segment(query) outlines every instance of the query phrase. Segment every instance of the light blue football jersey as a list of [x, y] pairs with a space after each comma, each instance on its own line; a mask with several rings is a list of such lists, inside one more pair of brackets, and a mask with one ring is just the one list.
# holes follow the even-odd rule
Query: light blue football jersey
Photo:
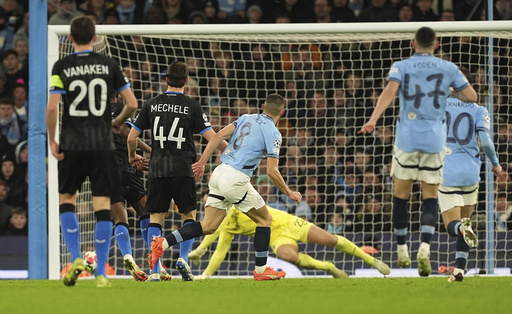
[[448, 129], [447, 138], [447, 152], [443, 172], [443, 185], [448, 186], [470, 186], [476, 184], [480, 181], [480, 169], [481, 163], [477, 135], [479, 131], [490, 132], [490, 118], [487, 109], [475, 103], [465, 103], [454, 97], [450, 97], [447, 101], [446, 120]]
[[426, 53], [416, 53], [411, 58], [396, 62], [392, 66], [389, 73], [388, 79], [400, 83], [399, 95], [400, 113], [395, 136], [395, 145], [404, 152], [416, 152], [437, 153], [444, 149], [446, 141], [446, 127], [445, 120], [446, 100], [450, 93], [450, 86], [459, 91], [469, 86], [468, 81], [455, 64]]
[[282, 135], [276, 127], [272, 118], [265, 114], [245, 114], [234, 122], [236, 129], [231, 138], [227, 147], [221, 157], [221, 161], [251, 176], [264, 157], [271, 157], [278, 158], [282, 140]]

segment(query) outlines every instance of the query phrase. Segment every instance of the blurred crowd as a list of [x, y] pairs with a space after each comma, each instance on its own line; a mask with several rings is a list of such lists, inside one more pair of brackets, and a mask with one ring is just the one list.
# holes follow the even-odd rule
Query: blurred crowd
[[[388, 176], [392, 151], [396, 105], [384, 114], [384, 119], [373, 135], [361, 136], [356, 132], [370, 115], [384, 85], [387, 71], [393, 62], [411, 56], [410, 40], [355, 40], [350, 44], [334, 41], [308, 40], [244, 42], [144, 37], [140, 36], [108, 36], [109, 50], [122, 67], [141, 103], [166, 89], [165, 73], [170, 62], [177, 59], [186, 62], [191, 72], [185, 93], [201, 103], [213, 126], [217, 131], [244, 113], [257, 113], [267, 93], [278, 92], [286, 98], [287, 110], [279, 124], [284, 140], [280, 161], [280, 169], [289, 185], [298, 188], [305, 196], [299, 205], [290, 204], [274, 187], [265, 174], [265, 161], [253, 182], [270, 206], [301, 216], [332, 232], [362, 231], [368, 233], [391, 230], [391, 182]], [[205, 0], [48, 0], [48, 24], [53, 25], [68, 25], [74, 16], [89, 15], [101, 24], [183, 24], [398, 22], [487, 20], [485, 2], [476, 0]], [[27, 0], [2, 0], [0, 8], [0, 54], [2, 61], [0, 68], [0, 235], [27, 234], [27, 214], [28, 52], [28, 27], [29, 13]], [[505, 168], [512, 162], [512, 124], [509, 109], [512, 104], [512, 40], [504, 38], [493, 41], [495, 70], [493, 79], [495, 135], [500, 161]], [[484, 103], [489, 87], [485, 58], [487, 39], [478, 37], [443, 37], [437, 54], [471, 70], [476, 79], [475, 87]], [[497, 230], [512, 230], [512, 167], [496, 180]], [[494, 0], [494, 20], [512, 20], [512, 0]], [[412, 202], [413, 221], [419, 222], [419, 202]], [[198, 184], [198, 192], [207, 187], [208, 174]], [[204, 147], [204, 143], [197, 141], [198, 154]], [[419, 187], [412, 198], [419, 198]]]

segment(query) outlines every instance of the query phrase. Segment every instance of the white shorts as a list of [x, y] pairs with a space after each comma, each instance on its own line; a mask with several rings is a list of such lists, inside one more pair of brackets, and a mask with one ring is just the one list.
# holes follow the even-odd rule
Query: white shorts
[[233, 205], [239, 210], [245, 213], [253, 208], [258, 209], [264, 206], [265, 204], [264, 200], [252, 185], [250, 181], [251, 178], [246, 174], [226, 164], [223, 163], [216, 167], [211, 176], [209, 183], [209, 194], [206, 202], [206, 206], [211, 206], [215, 208], [227, 210]]
[[445, 157], [445, 152], [444, 148], [441, 152], [435, 154], [420, 152], [405, 152], [394, 146], [392, 165], [390, 175], [402, 180], [416, 180], [425, 182], [431, 184], [439, 184], [443, 182], [443, 165]]
[[470, 206], [477, 204], [478, 196], [479, 186], [480, 185], [476, 184], [472, 186], [461, 186], [457, 187], [447, 186], [440, 185], [438, 195], [440, 212], [442, 213], [455, 207]]

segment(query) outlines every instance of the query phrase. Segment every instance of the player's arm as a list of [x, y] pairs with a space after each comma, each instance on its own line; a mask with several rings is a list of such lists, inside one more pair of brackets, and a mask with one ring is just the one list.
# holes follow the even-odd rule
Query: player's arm
[[127, 146], [129, 161], [132, 166], [136, 166], [138, 163], [143, 161], [143, 160], [142, 156], [136, 154], [136, 151], [138, 142], [138, 138], [141, 133], [137, 128], [133, 127], [130, 131], [127, 138]]
[[399, 89], [400, 85], [397, 81], [390, 80], [383, 91], [379, 97], [375, 108], [369, 120], [358, 132], [363, 134], [370, 133], [374, 131], [379, 118], [380, 118], [383, 113], [389, 106], [392, 102]]
[[492, 170], [493, 172], [496, 176], [500, 174], [502, 170], [502, 168], [497, 157], [494, 145], [490, 136], [489, 133], [483, 130], [478, 131], [478, 133], [480, 140], [480, 142], [485, 153], [485, 154], [490, 160], [493, 166]]
[[134, 111], [138, 108], [138, 104], [136, 99], [130, 87], [126, 87], [121, 91], [119, 92], [125, 101], [125, 105], [123, 109], [119, 115], [112, 120], [112, 127], [115, 133], [119, 133], [119, 129], [126, 120], [131, 117]]
[[207, 162], [210, 158], [215, 150], [219, 145], [223, 141], [229, 140], [236, 129], [236, 127], [234, 124], [230, 124], [225, 127], [217, 133], [212, 136], [207, 145], [201, 157], [197, 162], [192, 165], [192, 169], [194, 173], [196, 180], [204, 173], [204, 168]]
[[278, 168], [278, 158], [272, 157], [267, 157], [267, 174], [275, 186], [288, 197], [298, 203], [302, 200], [302, 196], [299, 192], [293, 191], [290, 189], [284, 180]]
[[[201, 135], [209, 142], [211, 141], [213, 137], [216, 133], [213, 129], [210, 129], [208, 130]], [[216, 148], [222, 152], [224, 152], [225, 148], [228, 146], [228, 142], [225, 140], [221, 140], [221, 141], [217, 147]]]
[[218, 269], [222, 262], [224, 260], [233, 240], [234, 236], [233, 234], [225, 232], [221, 232], [219, 238], [216, 249], [212, 255], [207, 267], [203, 274], [207, 276], [210, 276]]
[[452, 91], [451, 95], [459, 99], [464, 102], [476, 102], [478, 101], [478, 97], [476, 92], [472, 86], [471, 85], [459, 91]]
[[49, 142], [52, 154], [56, 158], [60, 161], [64, 158], [64, 154], [60, 152], [59, 144], [55, 141], [55, 137], [58, 119], [58, 105], [60, 101], [61, 97], [61, 93], [50, 93], [47, 105], [46, 112], [46, 118], [48, 137]]

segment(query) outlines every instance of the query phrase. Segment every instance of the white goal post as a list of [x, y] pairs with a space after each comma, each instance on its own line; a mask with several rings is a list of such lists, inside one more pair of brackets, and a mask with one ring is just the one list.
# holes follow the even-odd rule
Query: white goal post
[[[308, 205], [313, 212], [311, 218], [324, 227], [328, 225], [331, 216], [339, 212], [349, 229], [344, 235], [359, 245], [380, 246], [379, 256], [395, 270], [396, 265], [395, 246], [390, 225], [389, 181], [387, 177], [386, 143], [379, 144], [378, 134], [363, 139], [357, 138], [354, 130], [371, 112], [371, 105], [382, 89], [385, 76], [392, 62], [410, 56], [411, 50], [406, 44], [420, 26], [430, 26], [436, 31], [444, 49], [441, 53], [443, 57], [456, 59], [455, 63], [469, 67], [472, 73], [479, 75], [482, 104], [493, 114], [496, 85], [501, 88], [504, 73], [511, 75], [512, 60], [505, 64], [492, 62], [494, 54], [507, 50], [508, 58], [512, 58], [512, 21], [468, 22], [310, 24], [148, 25], [97, 26], [96, 31], [104, 41], [99, 47], [112, 55], [128, 73], [137, 72], [144, 77], [132, 77], [134, 90], [140, 101], [162, 90], [160, 79], [169, 62], [175, 60], [196, 62], [198, 71], [190, 77], [195, 79], [188, 91], [196, 90], [198, 99], [217, 126], [230, 122], [238, 113], [257, 110], [262, 96], [272, 92], [279, 92], [295, 107], [287, 112], [286, 121], [280, 127], [287, 144], [283, 145], [281, 171], [288, 170], [296, 175], [285, 176], [289, 183], [307, 192], [312, 185], [319, 196]], [[512, 255], [505, 251], [512, 248], [512, 236], [494, 231], [494, 179], [487, 163], [477, 220], [482, 246], [470, 254], [468, 268], [492, 273], [497, 269], [512, 267]], [[61, 270], [69, 259], [60, 234], [57, 165], [56, 159], [49, 153], [48, 164], [48, 272], [50, 279], [58, 279]], [[235, 258], [224, 263], [219, 271], [220, 275], [244, 275], [252, 262], [251, 240], [235, 236]], [[351, 274], [366, 274], [362, 263], [331, 249], [316, 245], [298, 246], [317, 258], [331, 260]], [[438, 228], [432, 250], [432, 269], [454, 262], [454, 240]], [[70, 26], [48, 26], [48, 85], [53, 65], [66, 52], [62, 47]], [[364, 186], [364, 170], [358, 170], [358, 157], [372, 159], [372, 170], [379, 180]], [[136, 261], [144, 263], [144, 249], [138, 230], [132, 236]], [[330, 156], [342, 161], [342, 173], [329, 172], [337, 166], [327, 163]], [[79, 218], [81, 227], [88, 230], [95, 225], [91, 216]], [[109, 260], [118, 275], [126, 275], [123, 269], [117, 269], [119, 252]], [[353, 194], [347, 193], [347, 177], [352, 175], [356, 183]], [[380, 202], [381, 213], [369, 213], [367, 207], [372, 202]], [[385, 115], [385, 124], [391, 131], [396, 111]], [[206, 267], [208, 253], [192, 273], [197, 274]], [[308, 115], [320, 101], [327, 104], [318, 114]], [[413, 201], [411, 206], [413, 226], [418, 203]], [[302, 273], [308, 275], [325, 275], [325, 273], [307, 270]], [[156, 64], [154, 68], [141, 66], [148, 60]], [[339, 200], [351, 198], [345, 210]], [[417, 241], [418, 233], [410, 232], [411, 241]], [[295, 209], [284, 203], [282, 207], [294, 213]], [[111, 252], [118, 252], [114, 238]], [[87, 208], [87, 194], [81, 198]], [[504, 125], [511, 122], [493, 119]], [[511, 95], [505, 95], [512, 107]], [[510, 110], [506, 108], [498, 113], [505, 114]], [[203, 180], [199, 185], [204, 188], [207, 182]], [[256, 45], [260, 51], [250, 51]], [[399, 275], [408, 276], [407, 270]], [[241, 108], [239, 100], [246, 102]], [[336, 152], [328, 155], [333, 147]]]

